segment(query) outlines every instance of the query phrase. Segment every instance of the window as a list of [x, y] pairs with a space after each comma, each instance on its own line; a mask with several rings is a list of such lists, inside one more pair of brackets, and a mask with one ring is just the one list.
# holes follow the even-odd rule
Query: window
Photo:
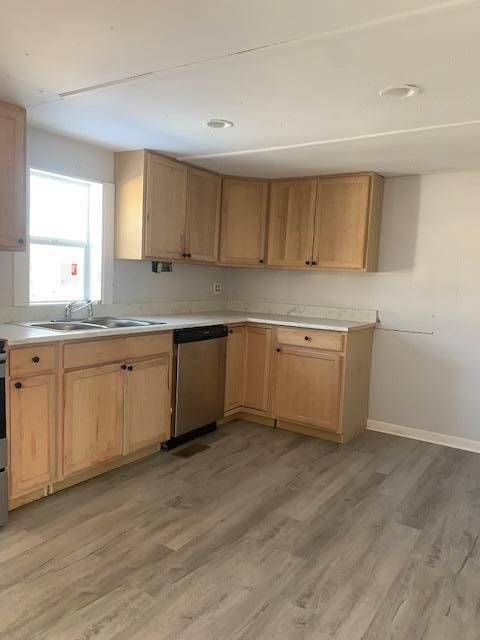
[[29, 299], [31, 304], [68, 302], [75, 300], [100, 300], [102, 296], [102, 211], [103, 189], [102, 184], [34, 170], [30, 170], [30, 232]]

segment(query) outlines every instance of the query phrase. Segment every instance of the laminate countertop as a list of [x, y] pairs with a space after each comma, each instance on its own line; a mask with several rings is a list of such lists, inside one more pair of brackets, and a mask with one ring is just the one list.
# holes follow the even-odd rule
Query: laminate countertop
[[200, 326], [205, 326], [217, 324], [224, 324], [228, 325], [246, 322], [269, 325], [274, 325], [342, 332], [350, 332], [375, 327], [375, 323], [331, 319], [241, 312], [216, 312], [212, 313], [201, 313], [166, 315], [160, 317], [152, 316], [128, 316], [133, 319], [148, 320], [163, 323], [139, 327], [112, 328], [93, 330], [59, 331], [34, 327], [31, 323], [16, 323], [0, 324], [0, 340], [6, 341], [9, 346], [13, 346], [75, 340], [132, 334], [148, 333]]

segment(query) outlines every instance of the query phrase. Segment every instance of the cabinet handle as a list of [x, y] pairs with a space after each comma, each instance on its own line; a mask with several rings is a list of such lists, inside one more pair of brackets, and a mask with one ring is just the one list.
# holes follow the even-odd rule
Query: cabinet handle
[[311, 337], [307, 336], [304, 337], [305, 341], [311, 341], [312, 339]]
[[22, 387], [22, 383], [18, 382], [16, 382], [14, 386], [15, 386], [16, 389], [21, 389]]
[[186, 256], [186, 257], [191, 258], [192, 257], [191, 253], [187, 253]]
[[124, 370], [128, 367], [127, 366], [126, 364], [122, 364], [121, 367], [122, 370]]
[[276, 348], [277, 353], [278, 352], [281, 352], [281, 349], [280, 348]]
[[131, 365], [130, 365], [127, 367], [128, 371], [132, 371], [133, 370], [133, 366]]
[[183, 258], [187, 257], [187, 254], [186, 253], [182, 253], [182, 257], [185, 257]]
[[233, 334], [233, 329], [229, 329], [229, 333], [232, 334]]
[[22, 245], [24, 244], [24, 240], [23, 238], [19, 238], [17, 242], [18, 242], [18, 244]]
[[312, 265], [317, 265], [318, 264], [317, 261], [312, 261]]
[[263, 263], [262, 264], [265, 262], [263, 261], [265, 260], [261, 259], [260, 258], [259, 263]]
[[32, 357], [32, 362], [34, 363], [38, 363], [40, 362], [40, 358], [39, 356], [36, 356]]
[[310, 261], [306, 261], [305, 263], [306, 265], [310, 265]]

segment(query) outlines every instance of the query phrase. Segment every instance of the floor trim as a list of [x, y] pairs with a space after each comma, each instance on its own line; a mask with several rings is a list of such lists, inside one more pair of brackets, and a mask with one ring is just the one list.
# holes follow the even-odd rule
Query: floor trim
[[391, 423], [368, 419], [367, 424], [367, 429], [369, 430], [417, 440], [472, 452], [480, 453], [480, 441], [424, 430]]

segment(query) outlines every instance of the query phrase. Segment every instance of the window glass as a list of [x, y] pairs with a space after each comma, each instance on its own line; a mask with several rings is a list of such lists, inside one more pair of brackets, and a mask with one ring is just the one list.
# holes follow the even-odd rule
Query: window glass
[[30, 184], [30, 236], [45, 237], [68, 240], [74, 240], [87, 243], [88, 235], [89, 184], [32, 172]]
[[85, 248], [37, 244], [32, 244], [30, 248], [30, 299], [32, 303], [49, 302], [62, 302], [84, 299], [85, 273]]

